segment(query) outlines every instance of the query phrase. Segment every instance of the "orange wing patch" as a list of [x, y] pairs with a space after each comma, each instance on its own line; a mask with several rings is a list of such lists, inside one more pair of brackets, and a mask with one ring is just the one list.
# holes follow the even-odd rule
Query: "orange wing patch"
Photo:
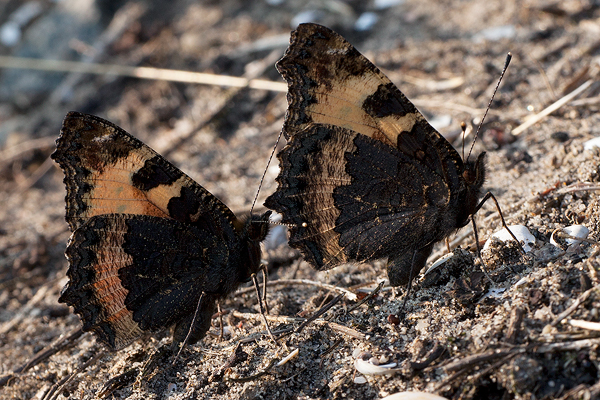
[[149, 191], [143, 191], [135, 187], [131, 179], [134, 171], [138, 170], [140, 165], [144, 165], [147, 160], [151, 159], [153, 155], [146, 149], [139, 149], [131, 152], [128, 156], [116, 160], [110, 168], [92, 170], [90, 177], [82, 178], [80, 183], [88, 184], [92, 187], [88, 193], [82, 194], [81, 199], [86, 205], [84, 213], [78, 213], [77, 209], [73, 210], [73, 214], [78, 214], [79, 218], [89, 218], [96, 215], [115, 213], [123, 213], [149, 215], [168, 217], [167, 205], [170, 198], [178, 196], [181, 186], [160, 186]]
[[[238, 227], [240, 223], [230, 210], [207, 191], [153, 150], [112, 123], [93, 116], [76, 113], [69, 113], [64, 120], [61, 135], [57, 142], [57, 150], [52, 156], [65, 172], [64, 182], [67, 188], [66, 204], [66, 218], [73, 232], [92, 216], [115, 213], [156, 216], [177, 219], [183, 222], [192, 222], [201, 214], [216, 208], [228, 219]], [[175, 209], [172, 203], [173, 199], [182, 199]]]
[[[78, 290], [88, 294], [87, 298], [89, 303], [84, 304], [78, 301], [78, 294], [71, 290], [65, 290], [58, 301], [67, 302], [75, 305], [76, 312], [80, 313], [84, 322], [83, 330], [93, 330], [105, 343], [109, 343], [114, 348], [120, 348], [142, 335], [143, 331], [133, 319], [133, 312], [126, 307], [125, 303], [129, 290], [124, 288], [118, 274], [119, 269], [129, 266], [133, 264], [133, 257], [124, 251], [123, 246], [128, 229], [122, 216], [114, 216], [106, 221], [99, 220], [91, 222], [86, 230], [77, 230], [72, 237], [66, 253], [67, 258], [72, 265], [81, 265], [87, 271], [86, 275], [93, 278], [88, 281], [81, 281]], [[90, 260], [89, 254], [95, 255]], [[72, 276], [76, 271], [69, 271]]]
[[410, 132], [417, 123], [427, 123], [422, 115], [379, 69], [364, 57], [349, 43], [343, 38], [327, 28], [313, 24], [302, 24], [292, 34], [289, 47], [284, 56], [277, 64], [277, 68], [289, 84], [288, 100], [289, 104], [289, 114], [284, 126], [284, 132], [288, 138], [311, 124], [329, 124], [349, 129], [396, 147], [398, 135], [404, 132]]

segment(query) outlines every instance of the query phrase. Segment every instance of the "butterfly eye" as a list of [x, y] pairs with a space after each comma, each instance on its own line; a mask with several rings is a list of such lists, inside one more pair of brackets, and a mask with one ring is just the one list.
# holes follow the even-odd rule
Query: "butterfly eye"
[[474, 171], [470, 169], [466, 169], [463, 173], [463, 178], [464, 178], [466, 182], [473, 182], [475, 179], [475, 175]]

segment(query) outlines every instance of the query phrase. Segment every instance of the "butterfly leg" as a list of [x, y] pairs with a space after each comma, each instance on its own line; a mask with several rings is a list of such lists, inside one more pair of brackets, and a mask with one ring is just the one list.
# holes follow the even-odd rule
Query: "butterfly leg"
[[260, 289], [258, 281], [256, 277], [256, 273], [252, 273], [251, 277], [253, 281], [256, 292], [257, 297], [259, 304], [260, 311], [263, 322], [269, 335], [275, 344], [277, 345], [278, 343], [270, 329], [268, 322], [266, 318], [262, 298], [260, 293]]
[[[487, 192], [479, 203], [475, 208], [472, 214], [472, 216], [477, 213], [478, 210], [482, 207], [485, 202], [491, 198], [494, 202], [500, 216], [502, 225], [509, 233], [518, 245], [520, 250], [522, 254], [526, 254], [520, 242], [508, 227], [506, 223], [500, 207], [498, 202], [494, 195], [490, 192]], [[476, 233], [475, 231], [475, 235], [477, 235]], [[475, 224], [474, 227], [475, 230]], [[473, 223], [474, 225], [474, 220]]]
[[481, 250], [478, 237], [476, 223], [475, 224], [474, 214], [471, 214], [471, 219], [473, 227], [473, 232], [474, 232], [477, 254], [481, 264], [481, 269], [482, 271], [485, 275], [487, 279], [491, 282], [493, 286], [497, 286], [495, 282], [488, 273], [485, 268], [485, 264], [481, 255]]
[[269, 310], [267, 300], [267, 290], [268, 272], [267, 265], [263, 263], [262, 262], [259, 268], [259, 271], [262, 271], [263, 275], [263, 286], [262, 299], [264, 306], [265, 310], [265, 314], [268, 315], [269, 314]]

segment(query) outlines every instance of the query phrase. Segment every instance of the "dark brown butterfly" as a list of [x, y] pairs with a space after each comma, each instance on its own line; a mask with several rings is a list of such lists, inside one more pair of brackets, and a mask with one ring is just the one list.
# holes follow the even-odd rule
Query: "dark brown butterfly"
[[98, 117], [71, 112], [65, 117], [56, 150], [52, 156], [65, 173], [66, 197], [66, 219], [73, 232], [65, 252], [70, 264], [67, 274], [70, 280], [63, 290], [59, 301], [73, 306], [83, 322], [83, 331], [93, 331], [100, 340], [112, 349], [122, 348], [145, 333], [175, 325], [174, 343], [183, 342], [189, 332], [189, 343], [203, 337], [209, 328], [216, 301], [232, 292], [259, 269], [261, 256], [260, 243], [267, 234], [269, 225], [252, 221], [267, 221], [270, 212], [243, 220], [238, 219], [226, 205], [150, 148], [115, 125]]
[[423, 268], [434, 244], [468, 223], [470, 217], [477, 209], [485, 176], [484, 153], [475, 160], [464, 162], [451, 144], [434, 129], [414, 106], [385, 75], [340, 35], [325, 27], [314, 24], [302, 24], [292, 34], [289, 48], [276, 66], [288, 84], [288, 109], [282, 131], [289, 142], [279, 155], [281, 171], [277, 179], [278, 190], [266, 200], [265, 205], [283, 215], [283, 222], [291, 225], [289, 245], [300, 250], [307, 261], [319, 270], [332, 268], [340, 264], [353, 261], [363, 262], [387, 257], [389, 282], [395, 286], [405, 284]]

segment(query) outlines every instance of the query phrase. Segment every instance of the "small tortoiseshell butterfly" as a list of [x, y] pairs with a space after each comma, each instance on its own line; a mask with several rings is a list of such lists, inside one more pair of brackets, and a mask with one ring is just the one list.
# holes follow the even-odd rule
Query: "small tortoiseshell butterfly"
[[388, 258], [387, 273], [392, 286], [405, 284], [422, 269], [435, 243], [467, 224], [471, 215], [476, 211], [485, 177], [484, 152], [474, 161], [464, 162], [451, 144], [432, 127], [415, 107], [384, 74], [340, 35], [325, 27], [314, 24], [302, 24], [292, 33], [289, 48], [276, 66], [288, 84], [288, 108], [283, 129], [288, 144], [279, 155], [281, 171], [277, 179], [279, 189], [265, 201], [265, 205], [283, 215], [283, 222], [291, 225], [289, 244], [301, 251], [307, 261], [319, 270], [332, 268], [340, 264], [352, 261], [364, 262], [382, 258]]
[[114, 350], [121, 348], [148, 332], [154, 332], [175, 324], [174, 343], [182, 342], [190, 331], [189, 341], [193, 342], [203, 337], [209, 328], [216, 301], [232, 292], [259, 269], [261, 256], [260, 243], [268, 232], [268, 224], [252, 221], [267, 221], [269, 213], [240, 220], [218, 199], [150, 148], [115, 125], [98, 117], [72, 112], [65, 117], [56, 150], [52, 156], [65, 173], [66, 197], [66, 220], [73, 232], [65, 252], [70, 265], [67, 274], [70, 279], [58, 300], [73, 307], [82, 320], [84, 331], [93, 331], [100, 340]]

